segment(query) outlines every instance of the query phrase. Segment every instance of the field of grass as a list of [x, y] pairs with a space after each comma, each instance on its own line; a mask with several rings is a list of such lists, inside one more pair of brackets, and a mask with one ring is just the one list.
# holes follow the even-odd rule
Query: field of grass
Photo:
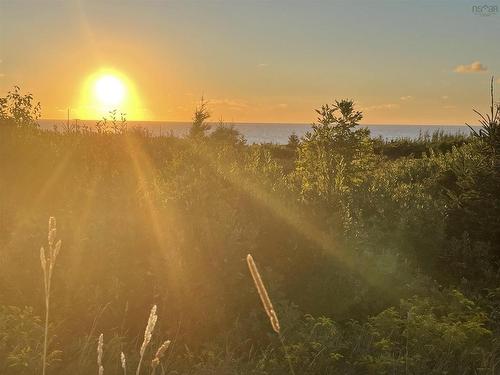
[[284, 146], [248, 145], [236, 130], [223, 124], [208, 130], [208, 107], [198, 107], [189, 137], [152, 137], [145, 131], [127, 129], [126, 122], [109, 122], [96, 130], [69, 127], [61, 132], [43, 131], [36, 126], [38, 111], [32, 98], [15, 91], [0, 100], [0, 374], [217, 374], [497, 374], [500, 357], [500, 247], [500, 159], [499, 117], [496, 111], [475, 137], [448, 137], [440, 135], [390, 142], [370, 139], [368, 131], [357, 126], [362, 117], [349, 100], [322, 107], [311, 133]]

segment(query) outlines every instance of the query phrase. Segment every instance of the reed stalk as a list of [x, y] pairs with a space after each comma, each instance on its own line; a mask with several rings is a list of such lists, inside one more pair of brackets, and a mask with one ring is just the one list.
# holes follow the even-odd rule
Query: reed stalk
[[42, 375], [46, 375], [47, 363], [48, 341], [49, 318], [51, 287], [51, 281], [56, 259], [61, 247], [61, 241], [56, 241], [57, 230], [56, 229], [56, 221], [54, 217], [50, 217], [48, 227], [48, 251], [42, 246], [40, 250], [40, 256], [41, 266], [43, 273], [44, 284], [45, 304], [44, 340], [42, 363]]

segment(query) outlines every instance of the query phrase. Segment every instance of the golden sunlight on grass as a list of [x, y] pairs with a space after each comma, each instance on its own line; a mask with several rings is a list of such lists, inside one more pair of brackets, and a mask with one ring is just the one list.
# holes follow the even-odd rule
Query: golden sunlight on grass
[[118, 71], [110, 69], [102, 69], [88, 77], [82, 85], [79, 108], [77, 110], [79, 117], [83, 119], [98, 119], [108, 115], [110, 111], [116, 110], [120, 113], [125, 113], [128, 119], [140, 118], [144, 119], [144, 110], [141, 105], [138, 94], [132, 81], [124, 74]]

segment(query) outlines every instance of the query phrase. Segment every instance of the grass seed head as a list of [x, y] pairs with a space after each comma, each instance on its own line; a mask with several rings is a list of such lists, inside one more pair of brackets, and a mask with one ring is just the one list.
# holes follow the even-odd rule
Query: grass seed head
[[56, 234], [56, 220], [54, 217], [50, 217], [49, 219], [48, 230], [48, 242], [51, 248], [53, 245], [55, 240]]
[[145, 330], [144, 339], [143, 343], [142, 343], [140, 351], [140, 355], [143, 356], [148, 345], [151, 340], [152, 335], [157, 319], [156, 311], [158, 306], [154, 305], [151, 310], [147, 325]]
[[167, 340], [159, 347], [155, 355], [155, 357], [152, 361], [152, 367], [154, 368], [158, 366], [160, 362], [160, 360], [164, 355], [170, 344], [170, 340]]
[[44, 273], [46, 272], [46, 263], [45, 251], [43, 247], [41, 247], [40, 252], [40, 256], [41, 266]]
[[122, 351], [120, 357], [121, 362], [121, 366], [125, 371], [126, 367], [126, 358], [124, 353]]
[[101, 333], [98, 340], [97, 351], [97, 363], [99, 367], [99, 373], [102, 366], [103, 350], [104, 341], [103, 340], [103, 334]]
[[280, 326], [278, 318], [268, 294], [256, 265], [251, 254], [247, 254], [247, 263], [255, 285], [263, 305], [265, 311], [268, 316], [273, 329], [276, 333], [280, 334]]

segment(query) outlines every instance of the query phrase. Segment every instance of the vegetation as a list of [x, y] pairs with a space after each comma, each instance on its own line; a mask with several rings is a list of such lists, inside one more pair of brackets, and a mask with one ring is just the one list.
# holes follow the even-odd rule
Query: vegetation
[[[491, 115], [481, 117], [483, 130], [472, 137], [437, 136], [390, 142], [370, 138], [369, 132], [357, 126], [363, 116], [349, 99], [322, 106], [311, 132], [302, 138], [291, 136], [288, 146], [248, 145], [235, 128], [222, 123], [212, 130], [206, 125], [209, 114], [205, 101], [196, 109], [192, 130], [187, 138], [152, 137], [147, 131], [127, 128], [124, 118], [100, 122], [97, 130], [69, 125], [58, 132], [41, 130], [35, 125], [40, 111], [30, 95], [22, 95], [17, 88], [0, 101], [0, 373], [13, 375], [38, 373], [55, 374], [258, 374], [497, 374], [500, 359], [499, 268], [500, 255], [499, 126], [498, 107], [492, 102]], [[49, 223], [48, 247], [39, 254], [38, 247], [46, 242], [46, 221], [51, 216], [57, 217], [57, 241], [54, 218]]]

